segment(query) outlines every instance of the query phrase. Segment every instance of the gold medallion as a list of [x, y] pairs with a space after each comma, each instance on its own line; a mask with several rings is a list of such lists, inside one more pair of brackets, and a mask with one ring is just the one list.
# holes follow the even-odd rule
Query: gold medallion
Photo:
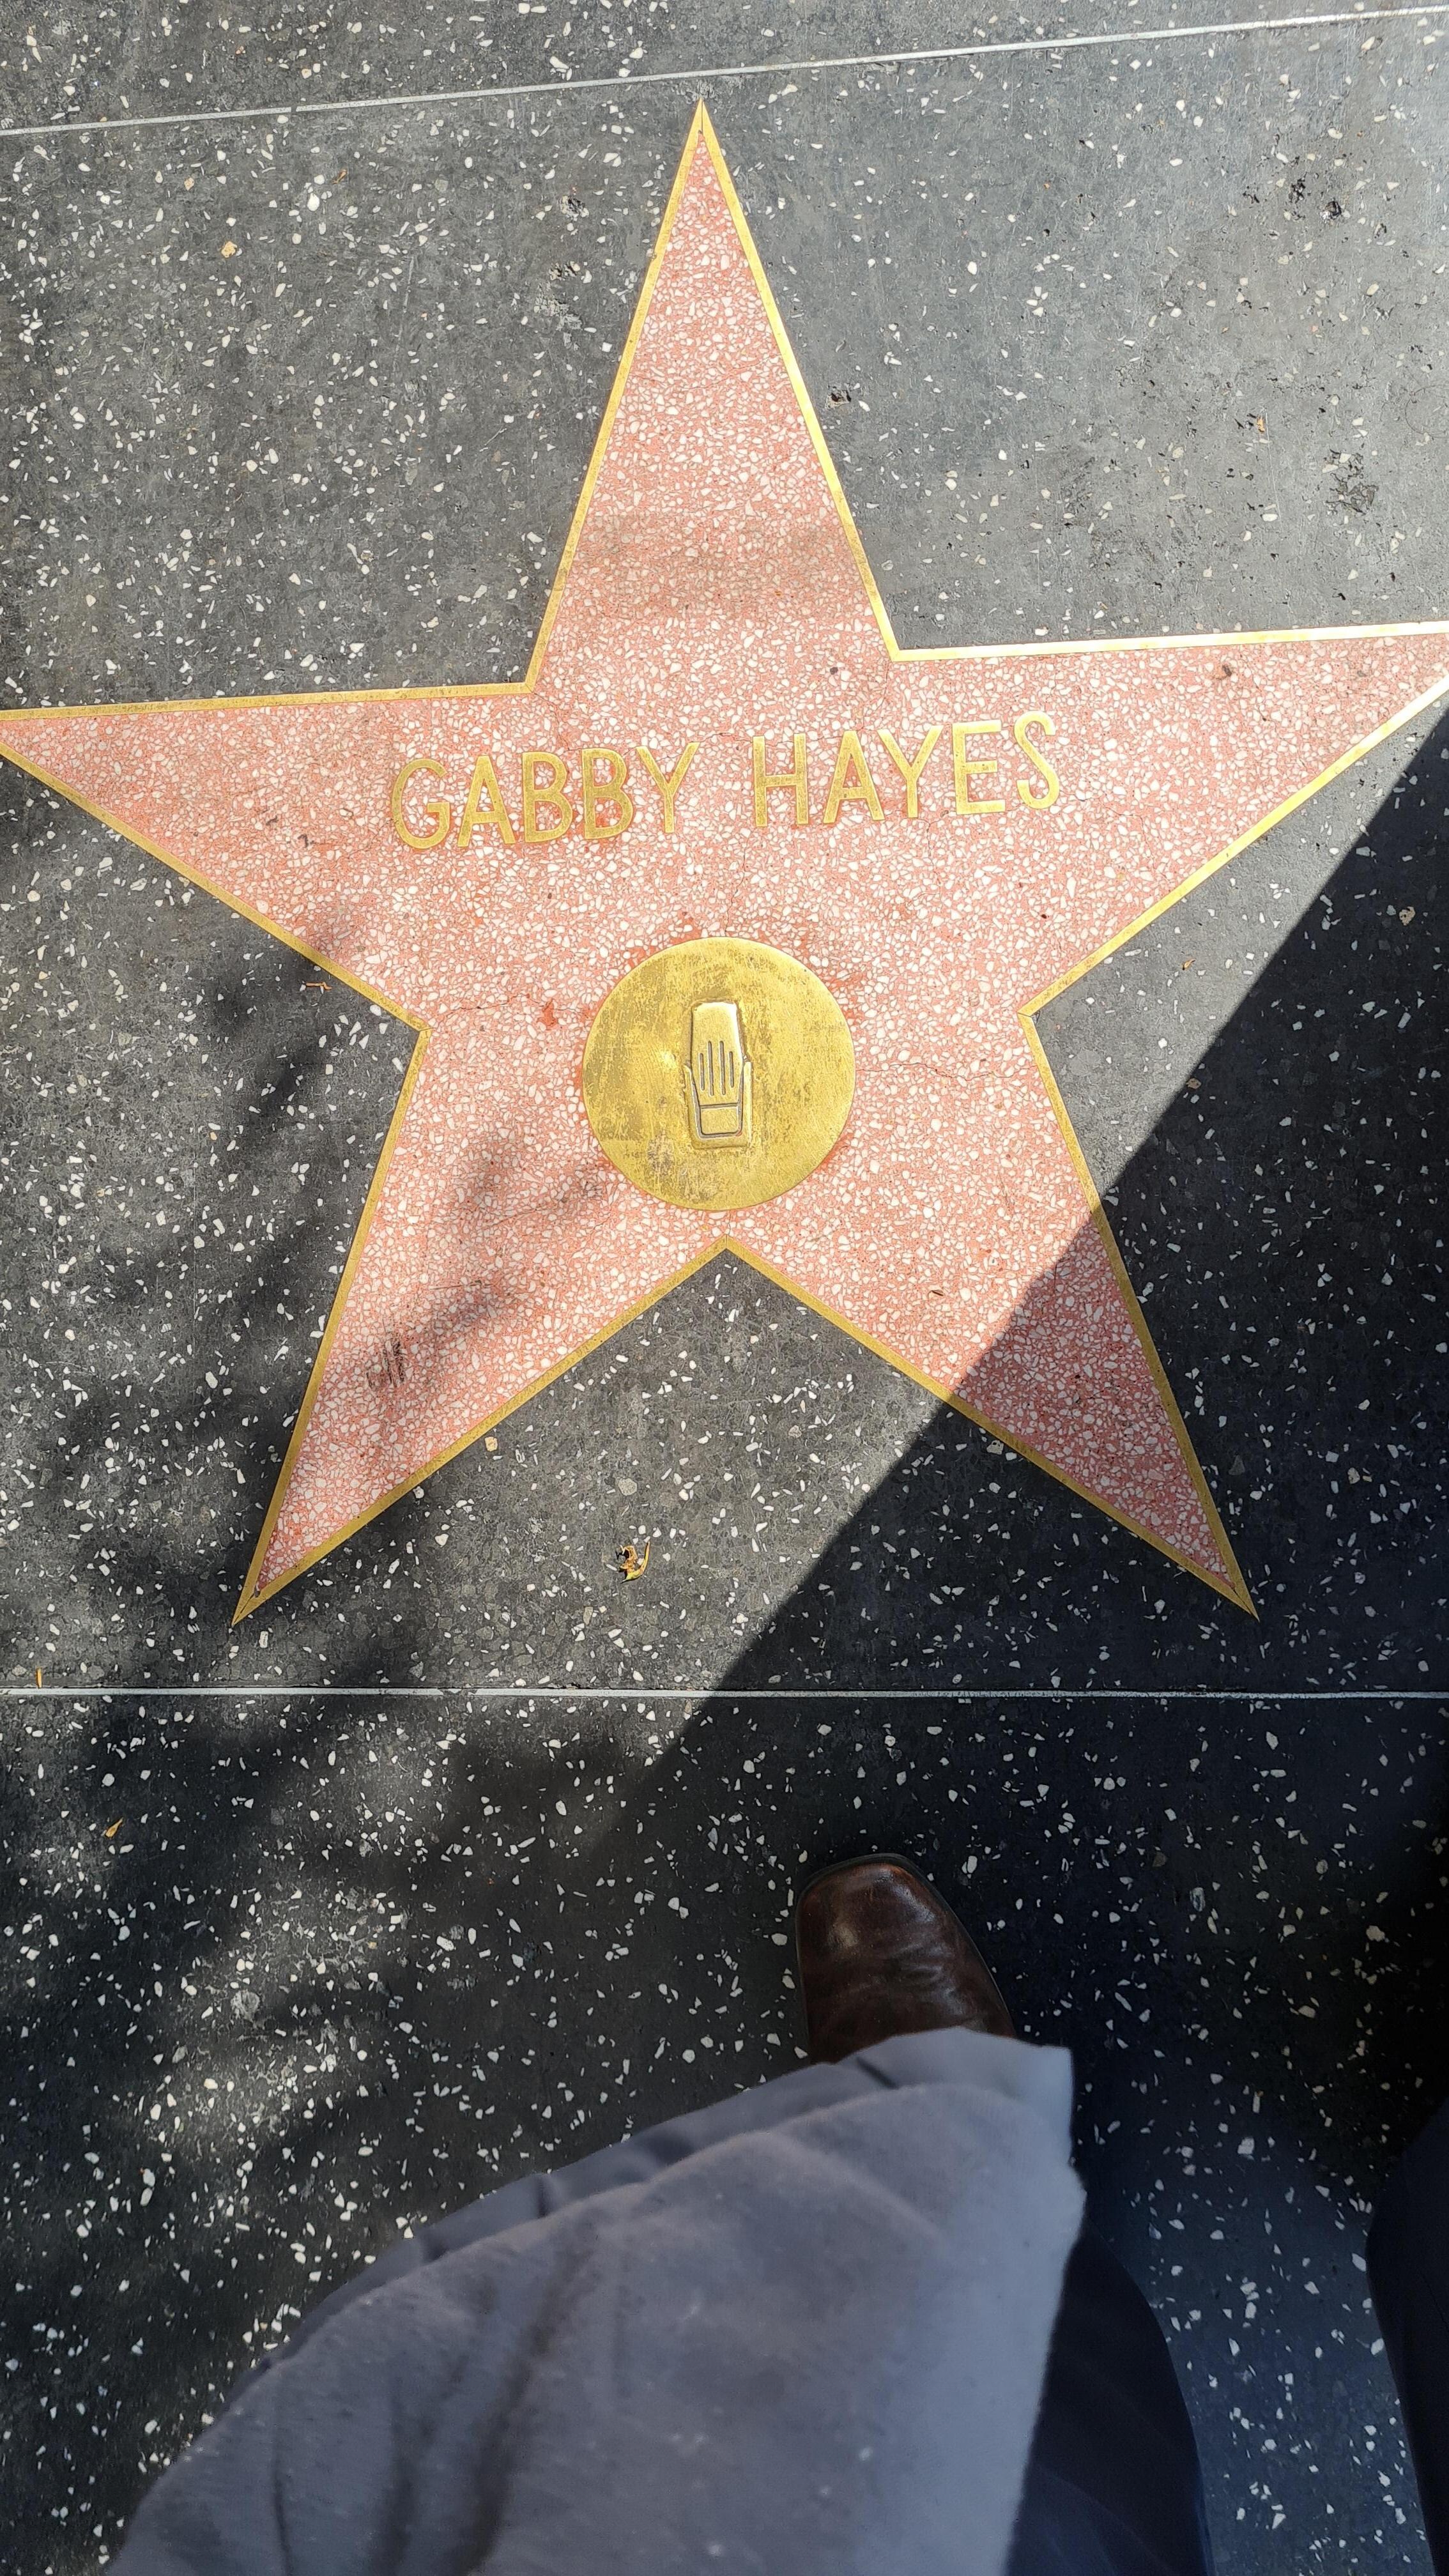
[[583, 1100], [593, 1132], [606, 1155], [632, 1183], [655, 1198], [689, 1209], [732, 1210], [761, 1204], [788, 1192], [817, 1167], [838, 1140], [850, 1112], [855, 1080], [854, 1049], [843, 1013], [823, 983], [799, 962], [764, 944], [732, 939], [704, 939], [661, 950], [621, 978], [596, 1015], [584, 1047], [581, 1076]]

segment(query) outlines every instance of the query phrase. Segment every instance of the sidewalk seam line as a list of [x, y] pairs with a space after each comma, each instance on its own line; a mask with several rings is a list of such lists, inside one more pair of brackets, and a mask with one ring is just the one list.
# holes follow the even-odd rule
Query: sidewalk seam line
[[387, 113], [592, 93], [873, 68], [904, 68], [1016, 55], [1049, 54], [1441, 17], [1449, 13], [1449, 0], [1418, 0], [1418, 5], [1342, 10], [1066, 36], [992, 40], [972, 44], [759, 63], [723, 64], [635, 73], [592, 74], [582, 78], [492, 85], [486, 87], [213, 109], [187, 108], [111, 118], [66, 119], [0, 128], [0, 143], [164, 129], [186, 125], [257, 121], [279, 123], [330, 115]]

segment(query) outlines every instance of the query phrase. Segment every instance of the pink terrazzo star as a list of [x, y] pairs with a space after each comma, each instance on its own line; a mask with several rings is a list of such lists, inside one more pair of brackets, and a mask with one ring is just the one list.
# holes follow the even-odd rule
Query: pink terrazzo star
[[[527, 679], [513, 686], [5, 715], [0, 751], [419, 1027], [413, 1063], [237, 1613], [277, 1590], [725, 1242], [1227, 1596], [1248, 1598], [1031, 1028], [1032, 1007], [1449, 685], [1446, 628], [910, 653], [896, 647], [707, 121], [699, 112]], [[621, 975], [660, 947], [705, 935], [761, 940], [808, 965], [843, 1007], [857, 1052], [855, 1104], [835, 1150], [786, 1196], [722, 1220], [644, 1197], [600, 1153], [580, 1101], [580, 1059], [592, 1018]], [[804, 737], [804, 824], [791, 787], [769, 789], [757, 822], [752, 744], [772, 777], [789, 772]], [[667, 811], [644, 751], [666, 779], [689, 742], [698, 746]]]

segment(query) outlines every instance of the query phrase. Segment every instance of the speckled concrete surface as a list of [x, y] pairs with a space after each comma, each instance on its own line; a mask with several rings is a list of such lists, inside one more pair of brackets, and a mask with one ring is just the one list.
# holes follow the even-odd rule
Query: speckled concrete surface
[[[1030, 2029], [1078, 2048], [1083, 2153], [1102, 2219], [1169, 2319], [1202, 2444], [1225, 2569], [1425, 2565], [1394, 2407], [1357, 2266], [1365, 2203], [1419, 2108], [1443, 2090], [1443, 1313], [1435, 1163], [1446, 732], [1427, 723], [1368, 760], [1043, 1016], [1043, 1036], [1262, 1615], [1255, 1627], [748, 1271], [723, 1259], [233, 1634], [228, 1615], [400, 1080], [406, 1031], [334, 992], [213, 901], [7, 774], [5, 1366], [5, 1671], [64, 1695], [6, 1701], [5, 1852], [9, 2440], [28, 2570], [91, 2567], [145, 2479], [304, 2300], [406, 2225], [505, 2174], [794, 2061], [786, 1907], [804, 1863], [872, 1837], [918, 1850], [962, 1900]], [[1412, 21], [1253, 40], [718, 84], [709, 102], [898, 631], [920, 642], [1444, 615], [1443, 466], [1427, 409], [1445, 343], [1432, 29]], [[692, 100], [660, 91], [28, 144], [5, 156], [14, 402], [4, 670], [11, 702], [503, 676], [522, 669]], [[122, 69], [101, 11], [71, 66], [18, 48], [26, 114], [83, 113]], [[132, 40], [121, 85], [135, 110], [200, 62], [189, 12], [165, 61]], [[414, 86], [430, 25], [369, 52], [373, 86]], [[308, 91], [354, 78], [340, 32], [322, 27]], [[251, 98], [304, 68], [280, 18]], [[649, 1534], [648, 1576], [624, 1586], [615, 1551]], [[516, 77], [539, 76], [512, 21], [494, 31]], [[544, 1684], [625, 1699], [474, 1698]], [[115, 1682], [169, 1697], [72, 1698]]]

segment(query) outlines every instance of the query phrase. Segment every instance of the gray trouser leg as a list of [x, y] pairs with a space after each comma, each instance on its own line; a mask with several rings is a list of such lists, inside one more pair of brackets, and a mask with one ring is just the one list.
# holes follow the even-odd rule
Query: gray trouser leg
[[242, 2388], [142, 2504], [115, 2565], [119, 2576], [492, 2576], [853, 2576], [1004, 2576], [1082, 2190], [1070, 2168], [1070, 2066], [1066, 2053], [955, 2028], [897, 2036], [838, 2065], [807, 2067], [545, 2177], [527, 2178], [438, 2224], [334, 2294]]

